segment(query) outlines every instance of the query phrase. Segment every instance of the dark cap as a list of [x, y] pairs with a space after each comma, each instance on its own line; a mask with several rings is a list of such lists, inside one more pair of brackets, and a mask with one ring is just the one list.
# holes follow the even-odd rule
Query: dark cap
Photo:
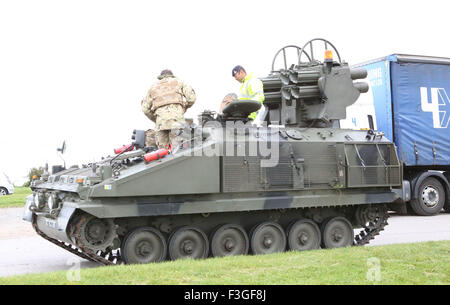
[[162, 71], [161, 70], [160, 76], [159, 74], [158, 79], [161, 79], [166, 76], [173, 76], [173, 74], [171, 70], [166, 69]]
[[241, 70], [244, 70], [242, 71], [246, 72], [244, 68], [242, 66], [238, 65], [234, 67], [232, 71], [232, 76], [234, 77], [236, 73], [237, 73]]

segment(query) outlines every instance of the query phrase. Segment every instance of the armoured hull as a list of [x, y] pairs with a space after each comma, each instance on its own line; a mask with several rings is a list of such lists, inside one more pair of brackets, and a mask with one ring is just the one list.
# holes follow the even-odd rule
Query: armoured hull
[[[376, 236], [385, 224], [387, 213], [386, 204], [392, 204], [401, 197], [393, 188], [401, 187], [401, 168], [395, 153], [395, 146], [382, 137], [368, 139], [366, 131], [324, 129], [278, 128], [260, 128], [253, 126], [245, 130], [218, 128], [204, 128], [205, 142], [200, 145], [187, 146], [159, 160], [148, 163], [142, 161], [136, 152], [125, 153], [120, 166], [112, 176], [100, 182], [102, 171], [93, 172], [92, 168], [70, 169], [48, 177], [47, 181], [38, 181], [34, 183], [35, 196], [61, 198], [56, 211], [49, 209], [48, 205], [33, 214], [28, 208], [36, 203], [33, 196], [28, 197], [25, 218], [33, 222], [37, 231], [49, 238], [66, 244], [72, 251], [86, 254], [91, 251], [92, 259], [105, 263], [115, 263], [122, 260], [124, 242], [129, 234], [144, 227], [157, 229], [167, 245], [173, 238], [173, 234], [181, 229], [191, 239], [201, 239], [209, 248], [212, 237], [220, 225], [237, 226], [227, 230], [243, 236], [241, 250], [247, 248], [257, 254], [264, 250], [264, 245], [250, 247], [253, 229], [259, 225], [270, 221], [267, 230], [273, 231], [275, 224], [279, 226], [274, 234], [285, 241], [284, 246], [278, 245], [276, 251], [297, 247], [288, 243], [289, 229], [292, 224], [302, 219], [312, 221], [308, 228], [317, 234], [310, 233], [314, 245], [320, 245], [323, 237], [319, 227], [331, 219], [342, 217], [349, 223], [336, 223], [346, 229], [364, 228], [370, 221], [363, 217], [375, 208], [377, 212], [372, 220], [381, 221], [380, 226], [371, 233]], [[261, 156], [261, 146], [266, 145], [268, 135], [273, 146], [271, 151], [274, 156]], [[347, 236], [344, 245], [358, 244], [352, 233], [351, 241]], [[185, 253], [173, 253], [169, 252], [168, 257], [175, 258], [189, 255]], [[78, 233], [88, 234], [84, 238], [75, 233], [81, 220], [85, 221]], [[229, 156], [225, 150], [232, 147], [235, 155]], [[254, 155], [249, 154], [252, 146], [257, 148]], [[107, 161], [96, 165], [100, 168], [108, 165]], [[211, 253], [202, 253], [198, 257], [205, 257]], [[129, 258], [127, 262], [141, 262]], [[239, 147], [244, 154], [238, 156]], [[224, 255], [233, 251], [220, 251]], [[266, 168], [260, 165], [266, 160]], [[366, 243], [370, 239], [366, 238], [361, 243]], [[100, 250], [104, 257], [97, 255]], [[216, 156], [210, 152], [220, 152]], [[236, 137], [227, 137], [231, 133]]]

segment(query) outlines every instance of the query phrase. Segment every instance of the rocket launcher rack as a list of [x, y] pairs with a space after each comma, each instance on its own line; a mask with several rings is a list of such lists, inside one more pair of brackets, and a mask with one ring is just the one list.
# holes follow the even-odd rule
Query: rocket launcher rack
[[[334, 121], [346, 118], [346, 108], [355, 102], [360, 94], [368, 91], [368, 84], [364, 82], [352, 82], [367, 77], [367, 71], [363, 69], [351, 69], [348, 64], [342, 61], [335, 47], [328, 41], [320, 38], [316, 38], [307, 42], [302, 49], [293, 45], [286, 46], [277, 52], [272, 63], [272, 73], [267, 77], [261, 79], [264, 86], [265, 99], [264, 104], [268, 110], [263, 120], [270, 124], [278, 124], [301, 127], [331, 127]], [[318, 41], [324, 43], [325, 49], [325, 58], [323, 62], [315, 59], [313, 43]], [[297, 52], [298, 60], [288, 68], [286, 53], [286, 48], [294, 48]], [[277, 56], [283, 53], [284, 69], [275, 70], [274, 66]], [[333, 49], [338, 57], [338, 61], [334, 61], [329, 46]], [[300, 61], [303, 55], [310, 61], [306, 62]], [[309, 53], [304, 50], [307, 46], [311, 47]]]

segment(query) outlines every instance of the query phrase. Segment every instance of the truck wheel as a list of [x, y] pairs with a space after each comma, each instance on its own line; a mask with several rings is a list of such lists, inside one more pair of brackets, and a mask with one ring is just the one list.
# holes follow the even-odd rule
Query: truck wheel
[[447, 204], [444, 205], [444, 210], [446, 213], [450, 213], [450, 198], [447, 203]]
[[418, 191], [418, 198], [412, 199], [410, 203], [412, 208], [416, 214], [423, 216], [430, 216], [438, 214], [442, 209], [444, 205], [445, 201], [445, 194], [444, 189], [441, 183], [435, 178], [429, 177], [424, 180], [420, 185]]
[[0, 187], [0, 196], [7, 195], [8, 195], [8, 192], [6, 188]]
[[450, 194], [448, 194], [447, 202], [443, 205], [445, 206], [443, 207], [445, 212], [450, 213]]
[[[447, 193], [446, 203], [444, 205], [444, 211], [448, 213], [450, 213], [450, 194]], [[446, 172], [445, 175], [445, 176], [450, 183], [450, 173]]]

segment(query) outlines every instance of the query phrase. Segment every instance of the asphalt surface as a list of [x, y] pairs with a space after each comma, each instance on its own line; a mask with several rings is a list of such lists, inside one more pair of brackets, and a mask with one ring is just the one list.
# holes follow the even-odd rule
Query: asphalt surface
[[[34, 231], [29, 223], [22, 220], [22, 208], [9, 208], [5, 209], [0, 209], [0, 277], [30, 273], [41, 273], [53, 271], [65, 270], [70, 271], [77, 267], [86, 268], [96, 267], [101, 265], [80, 258], [39, 237]], [[370, 244], [372, 246], [379, 245], [427, 241], [450, 240], [450, 214], [442, 214], [430, 217], [410, 216], [392, 216], [389, 220], [389, 224], [382, 233], [373, 240]]]

